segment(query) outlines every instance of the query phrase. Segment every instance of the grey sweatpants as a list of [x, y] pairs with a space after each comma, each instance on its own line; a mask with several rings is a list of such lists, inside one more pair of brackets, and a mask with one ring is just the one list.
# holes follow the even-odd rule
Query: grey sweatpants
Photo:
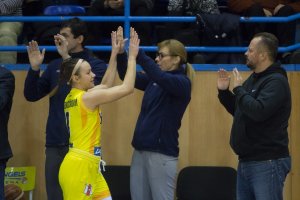
[[178, 158], [176, 157], [169, 156], [159, 153], [146, 151], [142, 151], [134, 150], [131, 166], [130, 173], [130, 187], [132, 200], [174, 200], [174, 195], [176, 183]]

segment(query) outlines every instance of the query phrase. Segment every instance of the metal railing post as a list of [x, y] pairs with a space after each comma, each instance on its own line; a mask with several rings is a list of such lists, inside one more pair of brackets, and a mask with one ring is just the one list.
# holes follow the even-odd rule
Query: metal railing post
[[124, 8], [124, 18], [125, 16], [124, 25], [124, 38], [129, 38], [130, 36], [130, 16], [131, 18], [130, 13], [130, 0], [124, 0], [125, 3]]

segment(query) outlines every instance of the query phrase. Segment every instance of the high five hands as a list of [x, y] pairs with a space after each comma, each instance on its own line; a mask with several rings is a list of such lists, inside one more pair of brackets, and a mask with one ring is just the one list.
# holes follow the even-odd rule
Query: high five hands
[[124, 39], [123, 34], [123, 29], [120, 25], [117, 30], [117, 43], [121, 44], [120, 45], [119, 52], [117, 53], [121, 54], [125, 52], [125, 42], [129, 39], [126, 39], [128, 38]]
[[131, 27], [130, 30], [130, 36], [129, 53], [129, 58], [132, 57], [132, 58], [136, 58], [139, 51], [139, 46], [140, 40], [137, 33], [134, 28]]

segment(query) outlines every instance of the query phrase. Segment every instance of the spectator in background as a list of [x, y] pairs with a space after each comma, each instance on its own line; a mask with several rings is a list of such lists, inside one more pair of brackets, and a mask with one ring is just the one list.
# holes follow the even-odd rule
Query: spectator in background
[[[186, 46], [198, 46], [202, 45], [201, 41], [201, 37], [195, 22], [191, 23], [183, 22], [168, 22], [161, 29], [157, 29], [158, 42], [168, 39], [173, 38], [180, 41]], [[170, 0], [167, 8], [168, 12], [167, 16], [194, 16], [199, 13], [204, 14], [220, 14], [218, 7], [217, 0]], [[192, 63], [204, 63], [205, 61], [202, 55], [196, 53], [189, 53], [189, 59], [194, 61]]]
[[169, 0], [168, 8], [169, 14], [182, 15], [188, 15], [190, 16], [200, 13], [219, 14], [220, 12], [218, 8], [218, 5], [216, 0]]
[[40, 59], [29, 59], [31, 66], [29, 70], [25, 81], [24, 94], [27, 100], [32, 102], [37, 101], [45, 96], [49, 95], [50, 104], [46, 130], [46, 161], [45, 165], [46, 187], [48, 200], [62, 200], [63, 198], [61, 189], [58, 180], [58, 174], [61, 162], [68, 151], [69, 145], [69, 133], [65, 124], [64, 105], [64, 101], [71, 88], [66, 85], [67, 84], [58, 87], [59, 72], [59, 68], [63, 60], [71, 57], [85, 59], [91, 66], [93, 72], [96, 76], [94, 80], [95, 84], [99, 84], [106, 70], [106, 65], [103, 61], [96, 58], [93, 55], [89, 50], [84, 47], [87, 31], [86, 24], [77, 18], [73, 18], [63, 23], [60, 30], [60, 34], [54, 36], [55, 42], [58, 52], [62, 58], [51, 61], [42, 75], [40, 77], [40, 66], [44, 57], [45, 51], [40, 55]]
[[[20, 35], [22, 31], [23, 23], [21, 22], [0, 22], [0, 46], [16, 46], [17, 44], [18, 36]], [[0, 15], [3, 16], [22, 16], [22, 6], [23, 0], [0, 0]], [[17, 56], [17, 52], [16, 52], [10, 51], [12, 52], [0, 52], [0, 63], [9, 64], [16, 64]]]
[[0, 200], [4, 200], [4, 181], [6, 164], [9, 158], [12, 157], [12, 153], [10, 145], [8, 139], [8, 124], [13, 98], [15, 87], [15, 80], [14, 76], [10, 71], [3, 67], [0, 67]]
[[[292, 15], [300, 11], [300, 0], [242, 0], [228, 0], [228, 6], [229, 10], [242, 16], [268, 16], [283, 17]], [[292, 22], [279, 23], [273, 24], [275, 23], [245, 23], [241, 24], [244, 36], [246, 41], [250, 41], [253, 36], [257, 33], [266, 31], [275, 34], [279, 40], [279, 46], [288, 46], [294, 44], [295, 39], [296, 25], [296, 21], [290, 21]], [[285, 57], [290, 54], [283, 54], [280, 59], [284, 62], [288, 62]]]
[[[218, 8], [218, 5], [216, 0], [169, 0], [168, 7], [168, 16], [195, 16], [195, 15], [200, 13], [213, 14], [220, 14], [220, 12]], [[200, 44], [195, 44], [198, 40], [193, 37], [194, 38], [187, 38], [184, 36], [180, 36], [180, 32], [184, 32], [184, 30], [189, 30], [193, 29], [195, 31], [194, 23], [177, 23], [179, 22], [174, 23], [170, 22], [171, 23], [166, 23], [166, 31], [165, 35], [160, 39], [163, 40], [173, 38], [179, 39], [182, 42], [186, 45], [193, 45], [189, 43], [194, 43], [195, 46]]]
[[[90, 7], [88, 11], [88, 15], [93, 16], [124, 16], [124, 0], [93, 0]], [[113, 22], [100, 22], [96, 23], [90, 23], [89, 28], [89, 35], [91, 36], [88, 43], [94, 45], [99, 45], [102, 38], [109, 38], [110, 34], [112, 30], [116, 30], [118, 26], [123, 25], [122, 21], [119, 23]], [[130, 0], [130, 11], [131, 15], [136, 16], [151, 16], [154, 4], [154, 0]], [[132, 25], [139, 34], [141, 41], [141, 45], [152, 45], [152, 38], [151, 40], [152, 35], [151, 24], [147, 22], [140, 23], [134, 23]]]
[[[60, 16], [65, 15], [70, 15], [74, 16], [83, 15], [82, 13], [72, 13], [72, 9], [63, 8], [63, 6], [69, 5], [72, 6], [79, 6], [83, 7], [89, 5], [90, 0], [78, 1], [80, 0], [24, 0], [23, 7], [23, 16], [44, 16], [46, 12], [48, 16], [49, 15], [53, 15], [55, 14]], [[23, 34], [23, 38], [25, 45], [29, 41], [33, 40], [37, 41], [40, 45], [53, 45], [53, 35], [58, 34], [60, 30], [61, 22], [25, 22]], [[59, 58], [59, 55], [55, 52], [48, 52], [46, 57], [45, 57], [43, 62], [48, 63], [54, 59]], [[27, 62], [28, 57], [26, 53], [22, 54], [21, 52], [19, 60]], [[49, 11], [45, 12], [45, 9], [51, 6], [57, 6], [57, 9], [46, 9]]]
[[[49, 6], [60, 5], [80, 5], [80, 2], [82, 1], [78, 0], [40, 0], [43, 6], [43, 8], [45, 8]], [[86, 1], [88, 0], [84, 0]]]

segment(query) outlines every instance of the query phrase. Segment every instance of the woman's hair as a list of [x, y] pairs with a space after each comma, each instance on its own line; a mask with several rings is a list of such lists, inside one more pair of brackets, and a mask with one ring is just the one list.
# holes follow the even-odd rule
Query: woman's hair
[[[79, 75], [80, 71], [80, 67], [76, 65], [78, 64], [82, 65], [81, 64], [83, 61], [83, 59], [75, 58], [70, 58], [63, 61], [60, 67], [60, 79], [59, 83], [66, 83], [67, 81], [67, 84], [72, 85], [72, 81], [71, 79], [72, 75]], [[75, 66], [76, 68], [74, 72], [74, 70]]]
[[[80, 67], [77, 67], [77, 64], [82, 65], [80, 64], [84, 61], [83, 59], [75, 58], [68, 58], [61, 63], [60, 70], [60, 75], [58, 85], [52, 89], [53, 90], [49, 93], [49, 97], [51, 97], [55, 95], [57, 91], [60, 86], [66, 83], [69, 85], [72, 85], [72, 81], [71, 79], [72, 75], [79, 75], [80, 71]], [[75, 66], [77, 69], [74, 70]]]
[[165, 40], [159, 43], [158, 44], [158, 48], [160, 49], [164, 47], [167, 47], [169, 50], [170, 55], [177, 56], [181, 57], [180, 58], [180, 65], [184, 67], [185, 69], [185, 73], [192, 83], [195, 73], [195, 72], [192, 65], [191, 64], [187, 62], [187, 54], [186, 50], [184, 46], [180, 41], [173, 39], [167, 39], [169, 40]]

